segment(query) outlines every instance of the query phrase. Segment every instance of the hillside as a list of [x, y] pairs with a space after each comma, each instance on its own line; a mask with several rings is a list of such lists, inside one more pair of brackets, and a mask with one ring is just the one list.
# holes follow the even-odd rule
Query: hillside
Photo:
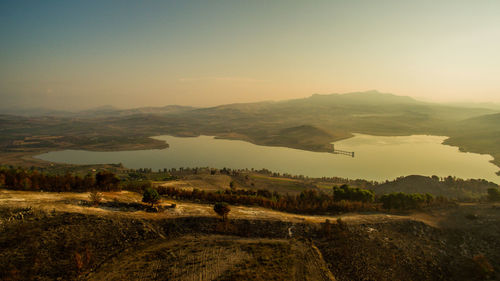
[[[499, 242], [500, 209], [494, 205], [469, 205], [401, 216], [389, 214], [350, 214], [341, 216], [341, 220], [331, 216], [329, 228], [324, 225], [325, 217], [292, 215], [249, 207], [238, 207], [239, 213], [231, 214], [229, 223], [222, 223], [208, 205], [177, 202], [180, 206], [165, 213], [148, 213], [138, 210], [92, 207], [85, 203], [88, 194], [4, 191], [0, 190], [0, 199], [3, 203], [0, 209], [0, 276], [5, 280], [143, 280], [352, 280], [484, 280], [483, 264], [491, 266], [497, 273], [500, 269]], [[121, 202], [139, 198], [138, 194], [120, 192], [105, 194], [106, 201]]]
[[396, 192], [411, 193], [428, 193], [437, 196], [443, 196], [449, 198], [470, 200], [474, 198], [478, 199], [487, 194], [487, 188], [497, 188], [499, 185], [483, 180], [465, 180], [449, 178], [440, 179], [437, 177], [429, 177], [414, 175], [411, 176], [403, 177], [377, 185], [372, 188], [376, 194], [383, 194]]
[[317, 151], [328, 151], [331, 147], [330, 142], [343, 137], [311, 125], [303, 125], [301, 126], [292, 127], [281, 130], [274, 135], [269, 135], [267, 142], [264, 137], [261, 140], [262, 144], [272, 146], [282, 146]]
[[491, 154], [494, 158], [493, 163], [500, 167], [500, 113], [495, 114], [490, 114], [464, 120], [456, 124], [453, 131], [450, 135], [449, 139], [445, 141], [445, 144], [459, 146], [462, 151], [467, 151], [485, 154]]

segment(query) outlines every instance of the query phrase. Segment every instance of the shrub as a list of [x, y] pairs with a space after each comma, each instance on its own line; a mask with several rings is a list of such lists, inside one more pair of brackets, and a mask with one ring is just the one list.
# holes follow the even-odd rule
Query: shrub
[[93, 206], [98, 206], [101, 202], [103, 198], [102, 193], [99, 192], [95, 190], [94, 190], [90, 192], [89, 197], [90, 201]]
[[475, 263], [477, 272], [480, 274], [483, 279], [487, 279], [491, 277], [494, 273], [494, 269], [486, 257], [482, 254], [478, 254], [473, 257], [473, 262]]

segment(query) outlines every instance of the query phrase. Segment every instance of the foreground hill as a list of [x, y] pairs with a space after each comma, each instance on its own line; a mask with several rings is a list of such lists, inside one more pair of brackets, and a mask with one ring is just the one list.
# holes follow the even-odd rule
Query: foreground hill
[[[500, 207], [487, 204], [466, 205], [403, 216], [387, 214], [354, 214], [345, 216], [339, 221], [330, 216], [330, 226], [324, 225], [325, 217], [287, 215], [275, 216], [277, 212], [262, 210], [250, 216], [252, 208], [248, 207], [238, 215], [230, 215], [230, 221], [226, 223], [215, 217], [211, 207], [198, 204], [179, 204], [182, 214], [175, 215], [177, 208], [165, 213], [154, 214], [136, 210], [90, 207], [84, 202], [88, 194], [21, 192], [1, 191], [0, 198], [3, 203], [0, 209], [0, 275], [3, 280], [227, 280], [479, 280], [495, 278], [500, 269]], [[106, 193], [105, 200], [118, 202], [130, 200], [137, 196], [127, 193]]]

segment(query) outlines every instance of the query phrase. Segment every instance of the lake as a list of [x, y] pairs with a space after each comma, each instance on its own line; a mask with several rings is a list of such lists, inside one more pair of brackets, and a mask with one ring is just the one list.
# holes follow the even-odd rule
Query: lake
[[186, 167], [243, 168], [268, 169], [272, 171], [313, 177], [334, 176], [353, 179], [363, 179], [380, 181], [408, 175], [436, 175], [442, 177], [450, 175], [466, 179], [471, 178], [480, 178], [499, 183], [500, 178], [495, 174], [499, 169], [490, 162], [493, 156], [460, 152], [457, 147], [442, 145], [443, 140], [447, 137], [422, 135], [387, 137], [357, 134], [352, 138], [333, 143], [336, 149], [356, 152], [354, 157], [329, 153], [313, 152], [280, 147], [261, 146], [242, 141], [217, 139], [210, 136], [187, 138], [168, 136], [159, 136], [153, 138], [166, 141], [170, 145], [168, 149], [106, 152], [96, 152], [77, 150], [56, 151], [43, 154], [35, 157], [46, 161], [76, 164], [91, 164], [120, 163], [129, 168], [148, 168], [157, 169]]

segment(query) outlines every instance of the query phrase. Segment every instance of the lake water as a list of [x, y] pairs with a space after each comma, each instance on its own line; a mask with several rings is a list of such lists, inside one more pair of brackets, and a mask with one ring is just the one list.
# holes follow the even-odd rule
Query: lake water
[[385, 137], [356, 134], [355, 137], [333, 143], [337, 149], [355, 152], [355, 157], [326, 153], [313, 152], [280, 147], [259, 146], [243, 141], [215, 139], [209, 136], [203, 136], [191, 138], [183, 138], [168, 136], [153, 137], [165, 141], [170, 145], [168, 149], [107, 152], [96, 152], [76, 150], [69, 150], [50, 152], [37, 156], [37, 158], [54, 162], [77, 164], [90, 164], [121, 163], [128, 168], [149, 168], [156, 169], [186, 167], [243, 168], [268, 169], [275, 172], [306, 175], [311, 177], [334, 176], [354, 179], [383, 180], [409, 175], [436, 175], [442, 177], [450, 175], [466, 179], [471, 178], [482, 178], [500, 184], [500, 177], [496, 175], [498, 167], [489, 162], [493, 159], [491, 156], [460, 152], [458, 148], [440, 144], [446, 137], [417, 135], [411, 136]]

